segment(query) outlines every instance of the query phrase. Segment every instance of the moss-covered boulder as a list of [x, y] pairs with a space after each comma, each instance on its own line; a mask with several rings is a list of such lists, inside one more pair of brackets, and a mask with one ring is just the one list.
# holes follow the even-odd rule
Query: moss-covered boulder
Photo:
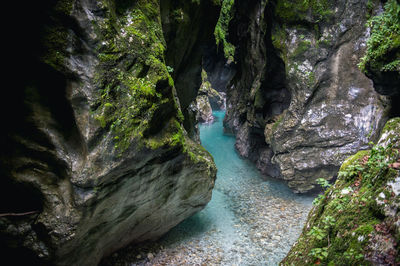
[[[399, 265], [400, 225], [400, 176], [399, 169], [394, 163], [399, 160], [399, 151], [400, 121], [398, 117], [388, 122], [377, 145], [373, 146], [371, 150], [361, 151], [347, 159], [340, 168], [338, 179], [324, 194], [316, 198], [314, 207], [310, 213], [306, 224], [300, 237], [280, 265], [395, 265]], [[330, 186], [325, 182], [324, 186]]]
[[[0, 167], [1, 171], [0, 246], [4, 260], [10, 259], [16, 264], [96, 265], [102, 257], [129, 243], [158, 238], [181, 221], [203, 208], [210, 200], [216, 172], [212, 157], [198, 144], [191, 140], [183, 126], [183, 116], [171, 69], [166, 63], [167, 46], [161, 13], [169, 13], [169, 8], [162, 10], [158, 0], [122, 1], [61, 0], [28, 3], [21, 16], [28, 30], [13, 40], [22, 45], [13, 54], [25, 66], [9, 69], [19, 75], [6, 98], [10, 107], [1, 106], [7, 126], [1, 139]], [[181, 1], [178, 5], [188, 5], [192, 11], [209, 1]], [[185, 51], [189, 53], [194, 46], [188, 44]], [[173, 68], [180, 69], [180, 62], [175, 62]], [[196, 91], [198, 87], [188, 86], [188, 90]], [[187, 27], [197, 27], [189, 21]], [[213, 26], [209, 31], [212, 38]]]

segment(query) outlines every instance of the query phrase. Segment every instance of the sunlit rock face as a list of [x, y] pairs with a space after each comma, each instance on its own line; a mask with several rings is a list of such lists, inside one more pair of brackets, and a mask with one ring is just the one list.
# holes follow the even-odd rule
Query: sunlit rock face
[[196, 98], [196, 106], [198, 111], [197, 120], [198, 121], [204, 123], [210, 123], [214, 120], [212, 112], [212, 110], [208, 97], [205, 95], [201, 95]]
[[[211, 198], [216, 171], [212, 158], [202, 147], [189, 139], [183, 125], [183, 118], [173, 79], [163, 57], [167, 46], [163, 33], [159, 1], [94, 1], [90, 0], [66, 1], [45, 1], [28, 4], [21, 17], [26, 20], [28, 32], [26, 36], [14, 39], [22, 42], [28, 35], [29, 39], [15, 55], [17, 62], [24, 62], [24, 69], [9, 69], [19, 74], [6, 101], [11, 102], [6, 119], [7, 127], [3, 132], [0, 158], [1, 180], [1, 201], [0, 232], [2, 253], [18, 264], [96, 265], [102, 257], [132, 241], [136, 242], [158, 238], [178, 223], [203, 208]], [[205, 1], [190, 2], [191, 9], [201, 13], [212, 4]], [[175, 6], [167, 6], [165, 13], [173, 13]], [[196, 91], [200, 83], [199, 71], [199, 83], [187, 89]], [[170, 66], [179, 70], [179, 61]], [[188, 53], [194, 47], [187, 44]], [[201, 68], [201, 60], [197, 68]]]
[[[386, 119], [385, 114], [387, 100], [375, 92], [372, 81], [359, 71], [357, 64], [364, 53], [369, 32], [365, 26], [367, 10], [365, 1], [342, 1], [328, 2], [323, 6], [299, 6], [278, 1], [274, 8], [264, 1], [260, 3], [237, 3], [238, 14], [235, 21], [237, 35], [239, 71], [231, 83], [227, 96], [227, 115], [224, 125], [238, 136], [236, 146], [242, 155], [256, 161], [258, 166], [265, 175], [287, 180], [289, 186], [296, 192], [306, 192], [314, 188], [315, 180], [320, 177], [332, 179], [346, 156], [366, 147], [367, 142], [375, 140]], [[243, 31], [245, 24], [249, 31]]]

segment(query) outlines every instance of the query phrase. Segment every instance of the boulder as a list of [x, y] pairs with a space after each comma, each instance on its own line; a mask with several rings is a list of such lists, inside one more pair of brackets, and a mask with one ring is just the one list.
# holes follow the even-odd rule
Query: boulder
[[196, 106], [198, 111], [197, 116], [197, 121], [201, 122], [202, 123], [209, 123], [213, 122], [214, 118], [212, 113], [212, 109], [208, 98], [206, 95], [201, 95], [196, 98]]
[[393, 163], [399, 160], [398, 148], [400, 144], [399, 137], [400, 119], [396, 118], [388, 121], [378, 142], [371, 150], [361, 151], [346, 159], [340, 169], [339, 176], [335, 183], [314, 201], [314, 207], [310, 213], [306, 224], [300, 237], [280, 265], [311, 265], [316, 264], [327, 265], [331, 264], [348, 265], [397, 265], [399, 261], [400, 208], [400, 172], [398, 167], [394, 167]]
[[[97, 265], [101, 258], [129, 243], [158, 238], [180, 222], [205, 207], [210, 199], [216, 175], [216, 169], [210, 154], [190, 139], [183, 125], [183, 117], [179, 98], [164, 57], [167, 45], [164, 38], [159, 1], [65, 1], [29, 3], [21, 18], [26, 19], [30, 45], [13, 53], [27, 68], [9, 68], [13, 75], [19, 75], [6, 98], [11, 103], [7, 110], [6, 122], [8, 126], [2, 134], [2, 150], [0, 156], [1, 181], [0, 234], [3, 260], [9, 259], [16, 264]], [[205, 7], [207, 1], [190, 2], [192, 9]], [[18, 43], [26, 43], [25, 36], [13, 39]], [[179, 70], [179, 61], [172, 66]], [[188, 89], [197, 90], [199, 84]]]

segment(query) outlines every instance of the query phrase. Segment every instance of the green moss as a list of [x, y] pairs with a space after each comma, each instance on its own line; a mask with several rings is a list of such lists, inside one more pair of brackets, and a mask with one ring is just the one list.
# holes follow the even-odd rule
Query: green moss
[[286, 23], [296, 23], [304, 20], [310, 10], [313, 19], [317, 22], [328, 19], [332, 14], [332, 9], [330, 5], [328, 0], [306, 0], [302, 1], [292, 0], [278, 0], [275, 11], [276, 15], [280, 18]]
[[281, 53], [281, 57], [286, 64], [287, 64], [287, 47], [286, 43], [287, 39], [287, 35], [285, 29], [283, 28], [274, 28], [272, 32], [271, 37], [272, 43], [276, 50], [277, 49]]
[[42, 44], [44, 48], [44, 52], [41, 56], [42, 61], [58, 71], [66, 72], [65, 61], [69, 54], [68, 50], [67, 52], [69, 31], [68, 30], [63, 19], [69, 16], [72, 11], [73, 7], [73, 0], [60, 0], [55, 4], [51, 13], [54, 14], [50, 19], [51, 21], [44, 29], [43, 36], [41, 39]]
[[45, 31], [45, 35], [42, 40], [47, 51], [42, 57], [42, 59], [45, 63], [56, 69], [62, 72], [65, 68], [65, 60], [68, 56], [68, 52], [66, 51], [67, 47], [68, 32], [64, 27], [58, 26], [53, 27], [47, 27]]
[[320, 47], [318, 46], [326, 47], [330, 47], [332, 44], [332, 40], [330, 39], [321, 39], [317, 41], [317, 46]]
[[368, 25], [371, 29], [371, 35], [367, 42], [367, 50], [365, 56], [360, 59], [359, 68], [365, 73], [371, 70], [374, 71], [400, 71], [400, 3], [396, 0], [388, 0], [384, 7], [384, 12], [380, 15], [373, 17], [368, 21]]
[[259, 110], [263, 109], [265, 102], [262, 90], [259, 88], [258, 88], [255, 94], [254, 100], [254, 104], [253, 104], [255, 108]]
[[299, 41], [296, 48], [292, 54], [289, 56], [292, 58], [298, 58], [299, 56], [303, 56], [303, 54], [311, 48], [311, 42], [308, 40], [302, 40], [300, 41]]
[[385, 195], [385, 199], [389, 201], [394, 197], [384, 189], [386, 184], [398, 175], [396, 171], [387, 167], [388, 163], [392, 162], [392, 149], [374, 146], [370, 151], [361, 151], [347, 159], [340, 168], [340, 172], [352, 172], [348, 175], [339, 174], [338, 178], [334, 185], [327, 190], [310, 213], [307, 223], [298, 241], [283, 261], [281, 265], [312, 265], [316, 264], [327, 265], [372, 265], [365, 258], [368, 251], [367, 246], [372, 235], [377, 233], [374, 226], [385, 221], [381, 208], [376, 204], [376, 199], [382, 191]]
[[400, 117], [395, 117], [397, 118], [390, 119], [385, 125], [383, 129], [381, 134], [385, 134], [392, 131], [395, 132], [400, 132]]
[[[145, 133], [154, 123], [158, 123], [156, 115], [163, 106], [174, 99], [172, 92], [174, 84], [164, 60], [164, 56], [166, 44], [163, 36], [160, 18], [159, 1], [154, 0], [150, 1], [138, 1], [133, 3], [125, 1], [119, 2], [114, 8], [111, 1], [102, 3], [108, 6], [106, 19], [102, 22], [94, 24], [97, 34], [102, 41], [98, 48], [98, 56], [100, 63], [96, 75], [96, 80], [99, 90], [99, 99], [98, 104], [93, 112], [96, 119], [102, 127], [110, 127], [114, 135], [115, 148], [121, 153], [127, 149], [134, 139], [143, 138]], [[175, 110], [170, 114], [179, 116], [179, 106], [174, 104]]]
[[283, 114], [281, 114], [278, 119], [272, 126], [272, 131], [276, 131], [276, 130], [280, 124], [283, 120], [284, 117]]
[[54, 10], [65, 15], [70, 15], [73, 9], [74, 0], [58, 0], [55, 5], [55, 6]]
[[230, 60], [234, 62], [235, 49], [234, 45], [233, 45], [227, 41], [229, 26], [230, 21], [233, 17], [233, 12], [234, 0], [223, 0], [220, 13], [219, 18], [214, 31], [214, 34], [217, 46], [218, 46], [222, 45], [224, 52], [225, 57]]
[[186, 139], [185, 141], [184, 131], [182, 126], [181, 123], [174, 118], [172, 118], [168, 123], [168, 127], [164, 130], [163, 134], [161, 134], [157, 136], [151, 137], [145, 140], [145, 143], [147, 147], [153, 149], [157, 149], [163, 147], [175, 147], [179, 146], [179, 148], [183, 150], [185, 149], [185, 145]]
[[187, 137], [182, 125], [173, 117], [169, 122], [167, 127], [162, 134], [146, 139], [145, 142], [146, 147], [153, 149], [157, 149], [162, 147], [167, 148], [177, 148], [181, 150], [183, 154], [195, 164], [200, 163], [205, 163], [210, 166], [214, 167], [211, 154], [207, 151], [200, 145], [194, 142], [189, 138]]
[[344, 171], [351, 165], [359, 164], [364, 156], [368, 155], [370, 151], [366, 150], [362, 151], [360, 151], [346, 159], [341, 166], [339, 172]]
[[309, 85], [310, 87], [314, 85], [316, 79], [315, 78], [315, 73], [311, 71], [307, 71], [309, 72], [306, 72], [307, 78], [308, 87]]

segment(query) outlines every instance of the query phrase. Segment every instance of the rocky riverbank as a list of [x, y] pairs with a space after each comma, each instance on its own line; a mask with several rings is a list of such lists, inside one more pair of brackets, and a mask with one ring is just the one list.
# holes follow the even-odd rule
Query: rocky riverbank
[[264, 181], [252, 162], [241, 159], [234, 150], [235, 140], [233, 136], [223, 135], [222, 120], [222, 112], [214, 112], [216, 122], [210, 125], [200, 125], [202, 144], [208, 149], [214, 158], [219, 171], [212, 199], [205, 209], [182, 223], [173, 229], [159, 241], [130, 246], [113, 254], [103, 262], [103, 265], [257, 265], [277, 265], [285, 256], [299, 235], [312, 205], [312, 196], [294, 194], [282, 182], [270, 180]]

